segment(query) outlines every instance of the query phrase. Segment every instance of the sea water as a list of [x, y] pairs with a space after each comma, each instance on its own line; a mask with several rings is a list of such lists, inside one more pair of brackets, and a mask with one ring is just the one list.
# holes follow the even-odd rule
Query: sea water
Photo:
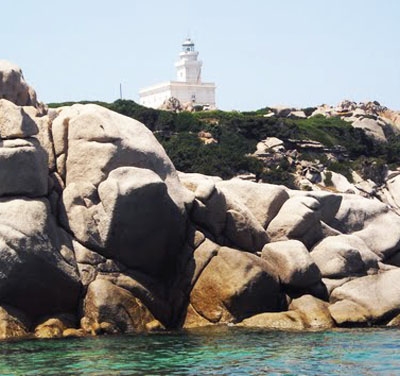
[[0, 341], [0, 375], [212, 375], [400, 375], [400, 330], [383, 328], [351, 329], [342, 329], [314, 332], [298, 332], [255, 330], [227, 327], [220, 327], [189, 331], [158, 333], [142, 335], [104, 336], [88, 338], [45, 340]]

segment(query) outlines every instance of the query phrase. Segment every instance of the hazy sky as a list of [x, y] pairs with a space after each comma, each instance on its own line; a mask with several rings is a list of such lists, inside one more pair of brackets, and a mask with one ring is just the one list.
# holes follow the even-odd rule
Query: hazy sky
[[23, 70], [26, 79], [36, 89], [39, 99], [45, 102], [76, 100], [96, 100], [113, 101], [119, 98], [119, 86], [122, 82], [123, 98], [138, 100], [138, 89], [152, 84], [175, 79], [175, 65], [183, 40], [189, 34], [195, 42], [203, 64], [202, 80], [215, 82], [217, 86], [217, 106], [223, 109], [251, 110], [271, 105], [309, 106], [324, 103], [335, 104], [344, 99], [361, 100], [376, 100], [394, 109], [400, 109], [400, 0], [394, 0], [212, 0], [195, 1], [191, 0], [75, 0], [61, 1], [39, 0], [3, 1], [1, 5], [0, 59], [6, 59], [18, 64]]

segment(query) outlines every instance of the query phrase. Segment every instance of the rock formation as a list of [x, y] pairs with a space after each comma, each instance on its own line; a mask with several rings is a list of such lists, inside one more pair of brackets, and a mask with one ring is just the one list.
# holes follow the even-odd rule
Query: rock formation
[[344, 100], [335, 107], [324, 105], [317, 107], [311, 116], [320, 115], [329, 117], [334, 116], [339, 117], [351, 123], [353, 127], [364, 129], [366, 134], [379, 141], [386, 141], [387, 137], [393, 134], [399, 134], [400, 130], [399, 113], [395, 111], [390, 110], [376, 101], [370, 102], [362, 102], [358, 103], [347, 100]]
[[[286, 138], [281, 140], [275, 137], [267, 137], [257, 143], [256, 149], [252, 155], [261, 161], [266, 169], [276, 168], [281, 169], [281, 165], [290, 167], [295, 186], [302, 190], [311, 190], [315, 191], [330, 190], [339, 193], [350, 193], [381, 201], [400, 214], [399, 186], [400, 178], [400, 167], [387, 166], [381, 158], [366, 158], [363, 153], [352, 159], [347, 149], [339, 144], [329, 147], [315, 140]], [[362, 102], [358, 103], [346, 100], [335, 106], [322, 105], [318, 107], [305, 109], [309, 118], [318, 116], [330, 118], [334, 117], [348, 122], [352, 127], [361, 129], [369, 141], [384, 149], [391, 141], [393, 145], [388, 148], [393, 147], [394, 139], [400, 135], [400, 112], [391, 110], [377, 102]], [[295, 117], [298, 110], [293, 108], [275, 107], [263, 117], [292, 118], [303, 119], [304, 115]], [[329, 166], [332, 162], [343, 169], [341, 173], [329, 170]], [[345, 167], [346, 162], [356, 160], [356, 166], [352, 166], [353, 170], [349, 166]], [[256, 182], [256, 175], [252, 175], [251, 180]], [[343, 170], [347, 170], [346, 174]]]
[[[223, 181], [218, 177], [178, 173], [155, 137], [143, 124], [96, 105], [75, 105], [50, 111], [37, 101], [35, 92], [26, 83], [19, 68], [5, 62], [0, 62], [0, 168], [0, 313], [1, 319], [0, 338], [31, 336], [42, 338], [132, 332], [223, 324], [291, 329], [328, 328], [338, 325], [396, 324], [400, 308], [400, 217], [383, 203], [351, 194], [294, 191], [282, 186], [254, 183], [237, 179]], [[399, 202], [397, 174], [393, 176], [387, 186], [392, 202]], [[279, 139], [259, 146], [260, 153], [281, 146]]]

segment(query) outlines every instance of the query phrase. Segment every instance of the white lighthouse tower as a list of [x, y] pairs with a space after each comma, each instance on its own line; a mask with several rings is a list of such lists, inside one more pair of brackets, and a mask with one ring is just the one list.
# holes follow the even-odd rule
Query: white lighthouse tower
[[203, 106], [209, 108], [216, 108], [215, 97], [215, 83], [203, 83], [201, 80], [201, 74], [202, 62], [198, 60], [199, 52], [195, 50], [195, 44], [189, 37], [182, 43], [182, 50], [179, 55], [179, 59], [175, 64], [177, 71], [177, 77], [176, 81], [170, 81], [145, 88], [139, 91], [139, 104], [153, 108], [160, 108], [165, 102], [171, 98], [175, 98], [183, 105]]
[[194, 44], [189, 37], [182, 45], [182, 51], [179, 56], [180, 60], [174, 65], [177, 69], [177, 81], [181, 82], [194, 83], [201, 83], [201, 72], [202, 62], [197, 60], [199, 54], [194, 48]]

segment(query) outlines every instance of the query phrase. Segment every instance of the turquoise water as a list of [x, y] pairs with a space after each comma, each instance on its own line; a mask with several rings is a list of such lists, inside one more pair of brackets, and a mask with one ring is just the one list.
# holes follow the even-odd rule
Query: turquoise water
[[0, 375], [7, 375], [252, 375], [400, 375], [400, 329], [366, 329], [336, 330], [321, 332], [288, 332], [253, 330], [226, 327], [183, 332], [144, 335], [108, 336], [78, 339], [8, 341], [0, 343]]

